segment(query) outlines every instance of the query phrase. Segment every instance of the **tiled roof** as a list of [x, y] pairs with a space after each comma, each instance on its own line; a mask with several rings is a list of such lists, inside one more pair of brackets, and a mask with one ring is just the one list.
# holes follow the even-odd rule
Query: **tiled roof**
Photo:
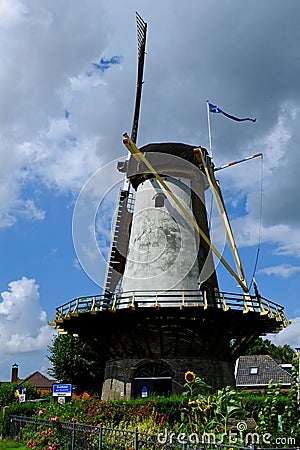
[[52, 385], [56, 383], [55, 379], [54, 381], [49, 379], [38, 371], [37, 371], [27, 377], [21, 381], [25, 382], [26, 381], [30, 383], [30, 384], [38, 389], [45, 388], [52, 388]]
[[236, 386], [239, 387], [245, 386], [258, 387], [267, 386], [272, 379], [275, 385], [280, 380], [282, 380], [282, 385], [291, 385], [291, 375], [278, 364], [274, 359], [267, 355], [254, 355], [252, 356], [242, 356], [238, 359], [236, 377]]

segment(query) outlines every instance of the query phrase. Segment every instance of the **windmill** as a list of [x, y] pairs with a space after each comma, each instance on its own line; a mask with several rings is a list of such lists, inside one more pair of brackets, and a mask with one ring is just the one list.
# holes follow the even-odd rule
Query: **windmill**
[[[59, 331], [78, 335], [90, 341], [104, 360], [102, 398], [144, 396], [154, 393], [162, 395], [180, 391], [185, 371], [191, 370], [199, 374], [215, 388], [234, 384], [234, 362], [257, 337], [269, 333], [276, 333], [288, 324], [283, 307], [261, 296], [256, 286], [254, 296], [249, 291], [219, 186], [214, 175], [216, 169], [206, 149], [198, 145], [193, 146], [182, 143], [150, 143], [140, 148], [136, 145], [140, 109], [147, 25], [137, 13], [138, 45], [138, 71], [135, 109], [131, 136], [124, 134], [123, 142], [128, 152], [127, 159], [118, 163], [118, 170], [125, 175], [124, 186], [120, 191], [103, 294], [74, 299], [57, 308], [51, 325]], [[205, 203], [206, 189], [211, 189], [222, 221], [235, 266], [230, 265], [211, 241]], [[237, 293], [223, 292], [218, 281], [214, 260], [214, 255], [243, 290]]]

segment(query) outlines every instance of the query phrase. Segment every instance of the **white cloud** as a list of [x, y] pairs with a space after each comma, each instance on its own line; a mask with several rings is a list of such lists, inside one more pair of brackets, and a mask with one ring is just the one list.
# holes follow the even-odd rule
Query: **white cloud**
[[23, 3], [18, 0], [0, 0], [0, 23], [1, 27], [8, 27], [17, 24], [21, 20], [25, 13], [26, 13], [27, 9]]
[[[12, 226], [19, 216], [26, 218], [24, 211], [30, 207], [32, 211], [26, 217], [41, 219], [42, 213], [34, 198], [26, 198], [27, 205], [24, 209], [23, 186], [29, 187], [38, 179], [40, 184], [66, 190], [80, 187], [89, 174], [99, 166], [100, 160], [97, 154], [97, 145], [99, 138], [93, 133], [85, 133], [82, 128], [78, 133], [76, 114], [72, 116], [73, 129], [69, 129], [68, 121], [62, 120], [65, 110], [77, 94], [71, 90], [71, 78], [75, 79], [91, 67], [91, 63], [98, 60], [105, 48], [109, 26], [105, 5], [94, 0], [84, 0], [77, 6], [70, 0], [65, 1], [62, 15], [60, 2], [47, 0], [42, 4], [33, 0], [0, 0], [0, 51], [1, 57], [0, 80], [1, 109], [0, 114], [0, 141], [1, 145], [0, 166], [1, 185], [0, 190], [0, 226]], [[94, 84], [101, 83], [101, 76], [95, 77]]]
[[[299, 119], [299, 109], [290, 101], [281, 105], [278, 115], [278, 120], [268, 133], [254, 140], [252, 152], [263, 152], [263, 160], [257, 159], [251, 160], [232, 168], [226, 169], [219, 176], [224, 183], [226, 203], [231, 210], [231, 222], [239, 248], [262, 244], [268, 244], [272, 246], [271, 252], [278, 256], [294, 256], [299, 257], [299, 215], [295, 205], [298, 201], [298, 177], [295, 173], [299, 158], [296, 152], [292, 150], [294, 145], [293, 140], [297, 139], [296, 123]], [[283, 277], [287, 277], [299, 270], [285, 265], [279, 265], [277, 271], [272, 268], [272, 273]], [[244, 156], [251, 155], [251, 150], [245, 150]], [[272, 274], [268, 268], [265, 273]], [[241, 206], [244, 210], [241, 214]]]
[[258, 273], [262, 273], [268, 275], [273, 275], [278, 276], [284, 278], [288, 278], [293, 275], [296, 274], [300, 274], [300, 267], [298, 266], [293, 266], [289, 264], [280, 264], [282, 265], [273, 266], [261, 269]]
[[39, 220], [43, 220], [45, 217], [45, 211], [42, 210], [37, 207], [32, 199], [29, 199], [24, 202], [22, 202], [22, 204], [18, 210], [18, 214], [23, 217], [29, 221]]
[[271, 244], [274, 246], [273, 253], [279, 256], [295, 256], [299, 257], [299, 229], [294, 225], [282, 224], [270, 225], [268, 226], [260, 225], [260, 220], [251, 211], [246, 214], [232, 219], [231, 223], [236, 241], [239, 248], [253, 246], [260, 244]]
[[300, 318], [299, 316], [292, 319], [291, 320], [291, 324], [286, 327], [286, 328], [276, 335], [268, 335], [267, 338], [268, 338], [276, 345], [282, 346], [285, 344], [287, 344], [294, 348], [300, 347]]
[[52, 329], [48, 326], [47, 321], [46, 313], [41, 309], [39, 291], [39, 287], [34, 279], [30, 279], [23, 277], [20, 279], [9, 283], [8, 290], [1, 293], [2, 300], [0, 304], [0, 352], [1, 358], [5, 358], [9, 355], [15, 355], [27, 352], [42, 351], [45, 353], [53, 335]]
[[73, 260], [72, 267], [73, 267], [77, 270], [82, 271], [82, 268], [77, 258]]
[[79, 190], [86, 180], [88, 174], [93, 172], [100, 164], [100, 160], [96, 153], [98, 139], [94, 136], [83, 138], [81, 142], [77, 140], [69, 125], [68, 119], [53, 119], [50, 123], [48, 129], [38, 134], [35, 141], [27, 142], [22, 145], [22, 151], [30, 157], [30, 164], [27, 170], [27, 178], [32, 181], [39, 180], [45, 185], [52, 187], [60, 191]]
[[94, 88], [102, 84], [103, 85], [105, 86], [106, 84], [103, 79], [100, 78], [98, 74], [94, 72], [88, 75], [86, 72], [84, 72], [75, 77], [71, 77], [70, 79], [71, 87], [72, 91], [81, 91], [85, 89]]
[[[78, 189], [93, 171], [112, 154], [116, 154], [122, 133], [130, 125], [133, 105], [136, 62], [134, 11], [137, 5], [133, 0], [127, 6], [116, 5], [94, 0], [85, 0], [76, 5], [70, 0], [64, 2], [64, 14], [61, 14], [60, 2], [48, 0], [42, 4], [32, 0], [1, 0], [0, 9], [7, 28], [0, 38], [0, 48], [3, 61], [0, 77], [2, 105], [0, 116], [1, 129], [0, 134], [3, 161], [0, 165], [1, 187], [0, 221], [4, 227], [15, 223], [21, 205], [24, 183], [40, 182], [63, 191]], [[296, 17], [292, 12], [295, 5], [283, 13], [279, 7], [273, 8], [271, 16], [267, 6], [257, 5], [257, 41], [253, 38], [251, 16], [246, 17], [240, 4], [233, 10], [217, 9], [212, 5], [205, 5], [205, 13], [196, 27], [192, 25], [196, 20], [199, 3], [192, 2], [188, 11], [178, 3], [166, 2], [159, 16], [152, 5], [144, 5], [140, 13], [149, 22], [148, 47], [140, 129], [144, 139], [201, 140], [201, 145], [205, 145], [206, 125], [199, 126], [201, 107], [199, 84], [208, 97], [211, 92], [221, 106], [236, 114], [245, 111], [259, 116], [256, 124], [235, 124], [224, 118], [213, 118], [212, 129], [216, 157], [220, 163], [258, 151], [264, 151], [265, 170], [264, 185], [266, 198], [265, 219], [269, 227], [281, 224], [277, 208], [273, 200], [278, 194], [274, 180], [279, 174], [284, 178], [289, 175], [281, 169], [285, 160], [292, 162], [297, 134], [297, 98], [289, 92], [296, 80], [289, 80], [289, 73], [297, 73], [298, 68], [291, 56], [294, 48], [296, 28], [290, 27], [283, 37], [270, 40], [270, 28], [280, 19]], [[258, 211], [257, 182], [258, 163], [246, 163], [237, 169], [229, 169], [226, 173], [232, 195], [229, 201], [236, 202], [246, 196], [247, 212], [252, 218], [247, 224], [251, 227]], [[123, 63], [101, 73], [91, 67], [104, 53], [107, 58], [117, 54], [123, 55]], [[222, 43], [217, 35], [212, 36], [205, 51], [201, 46], [201, 36], [208, 26], [208, 17], [225, 33]], [[286, 71], [275, 72], [273, 68], [274, 60], [267, 61], [265, 57], [275, 47], [278, 61], [284, 58]], [[199, 54], [186, 51], [192, 43], [198, 43]], [[229, 54], [224, 48], [225, 43], [232, 42], [233, 35], [235, 44]], [[179, 15], [182, 19], [175, 33], [171, 25]], [[290, 229], [289, 216], [293, 213], [290, 206], [284, 219]], [[293, 177], [288, 192], [298, 184], [297, 177]], [[232, 35], [231, 22], [240, 24]], [[268, 14], [268, 27], [262, 26], [264, 16]], [[70, 113], [69, 120], [62, 119], [66, 108]], [[29, 198], [37, 211], [40, 209], [34, 198]], [[170, 18], [168, 23], [161, 19], [167, 11]], [[283, 245], [283, 236], [274, 243]], [[165, 37], [163, 41], [159, 38], [163, 29]], [[224, 21], [229, 25], [225, 28], [220, 26]], [[189, 23], [189, 33], [184, 29]], [[267, 39], [261, 39], [265, 32]], [[288, 70], [292, 63], [294, 70]]]

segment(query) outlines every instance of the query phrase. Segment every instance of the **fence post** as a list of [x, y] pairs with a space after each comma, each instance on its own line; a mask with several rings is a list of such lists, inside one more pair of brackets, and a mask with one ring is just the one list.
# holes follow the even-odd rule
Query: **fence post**
[[71, 450], [75, 450], [75, 430], [76, 424], [74, 420], [72, 424], [72, 429], [71, 444]]
[[134, 437], [134, 450], [138, 450], [138, 430], [136, 427], [134, 434], [135, 432]]
[[102, 450], [102, 424], [100, 424], [99, 429], [99, 450]]
[[0, 440], [4, 439], [3, 438], [3, 428], [5, 420], [6, 411], [8, 407], [9, 406], [4, 406], [2, 410], [2, 422], [1, 431]]

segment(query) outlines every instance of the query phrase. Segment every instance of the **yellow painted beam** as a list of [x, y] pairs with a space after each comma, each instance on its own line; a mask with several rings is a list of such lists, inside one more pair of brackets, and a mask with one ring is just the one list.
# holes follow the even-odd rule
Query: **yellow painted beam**
[[212, 243], [208, 237], [199, 226], [195, 219], [191, 215], [181, 203], [175, 195], [164, 181], [156, 171], [155, 169], [138, 148], [130, 138], [126, 132], [123, 136], [123, 142], [126, 147], [133, 156], [136, 155], [148, 168], [153, 174], [160, 184], [170, 196], [174, 202], [197, 231], [203, 239], [210, 247], [213, 252], [228, 271], [238, 283], [247, 294], [248, 292], [248, 288], [247, 286], [234, 271], [231, 267]]

